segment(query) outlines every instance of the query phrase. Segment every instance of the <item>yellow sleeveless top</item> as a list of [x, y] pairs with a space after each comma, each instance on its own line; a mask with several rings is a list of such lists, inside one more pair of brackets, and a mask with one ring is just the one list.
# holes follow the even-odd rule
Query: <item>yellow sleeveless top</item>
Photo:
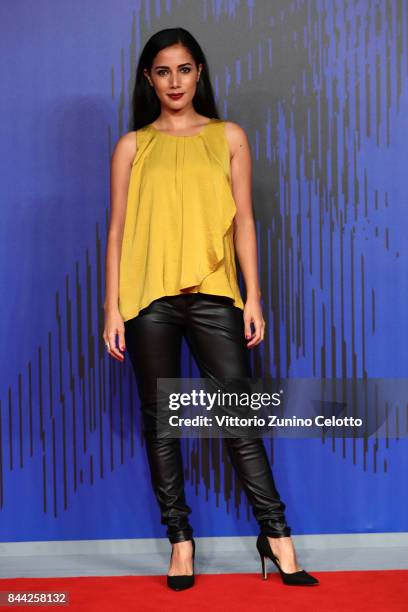
[[137, 152], [132, 164], [120, 261], [119, 284], [119, 310], [124, 322], [137, 316], [141, 310], [159, 297], [198, 292], [230, 297], [237, 308], [244, 308], [237, 279], [232, 223], [236, 212], [236, 206], [231, 190], [230, 157], [224, 120], [212, 118], [197, 135], [175, 136], [162, 132], [150, 124], [136, 131]]

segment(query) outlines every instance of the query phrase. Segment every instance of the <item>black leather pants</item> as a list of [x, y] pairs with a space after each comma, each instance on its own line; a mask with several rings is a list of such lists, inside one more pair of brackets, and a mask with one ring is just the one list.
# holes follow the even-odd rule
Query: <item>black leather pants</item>
[[[171, 543], [191, 539], [193, 531], [188, 519], [191, 509], [185, 499], [183, 469], [180, 438], [160, 438], [155, 435], [154, 422], [157, 405], [157, 377], [177, 378], [181, 377], [181, 342], [184, 335], [200, 370], [200, 375], [215, 380], [219, 377], [251, 377], [249, 351], [246, 347], [242, 310], [234, 306], [230, 298], [198, 293], [161, 297], [140, 311], [137, 317], [125, 322], [125, 336], [126, 348], [136, 377], [143, 419], [143, 430], [153, 489], [161, 511], [161, 523], [167, 526], [167, 536]], [[261, 533], [274, 537], [282, 537], [291, 535], [291, 529], [286, 522], [284, 512], [286, 506], [281, 500], [275, 484], [262, 438], [226, 438], [222, 440], [227, 444], [228, 454], [252, 506], [254, 516], [259, 524]]]

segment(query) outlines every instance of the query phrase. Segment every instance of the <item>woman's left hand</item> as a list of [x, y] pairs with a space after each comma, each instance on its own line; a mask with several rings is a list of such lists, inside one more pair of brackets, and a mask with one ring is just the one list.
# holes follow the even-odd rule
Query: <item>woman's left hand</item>
[[[265, 321], [263, 317], [260, 298], [254, 297], [249, 297], [245, 303], [243, 315], [245, 327], [245, 335], [246, 339], [250, 339], [247, 344], [247, 348], [251, 348], [259, 344], [264, 338]], [[252, 334], [251, 330], [251, 321], [256, 329]]]

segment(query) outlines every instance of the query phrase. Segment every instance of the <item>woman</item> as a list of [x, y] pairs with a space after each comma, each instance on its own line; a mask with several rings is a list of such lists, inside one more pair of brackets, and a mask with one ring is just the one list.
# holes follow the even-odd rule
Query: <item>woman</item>
[[[256, 236], [251, 201], [251, 169], [250, 148], [244, 131], [238, 124], [218, 119], [206, 58], [192, 34], [181, 28], [161, 30], [152, 36], [143, 49], [138, 65], [133, 98], [134, 130], [121, 137], [114, 148], [111, 165], [111, 213], [106, 256], [106, 283], [104, 340], [109, 355], [123, 363], [125, 349], [129, 354], [137, 382], [143, 419], [143, 429], [153, 488], [172, 549], [167, 581], [169, 587], [179, 590], [193, 586], [195, 543], [188, 517], [191, 511], [185, 500], [180, 440], [157, 437], [156, 381], [158, 377], [180, 377], [180, 351], [182, 336], [186, 339], [203, 376], [218, 381], [225, 377], [250, 377], [248, 351], [263, 340], [265, 324], [262, 313], [258, 280]], [[284, 512], [285, 507], [276, 488], [262, 439], [224, 438], [231, 461], [251, 502], [261, 530], [257, 543], [265, 579], [265, 556], [274, 562], [286, 584], [318, 584], [317, 580], [298, 567]], [[236, 275], [235, 251], [238, 257], [246, 287], [246, 302], [242, 301]]]

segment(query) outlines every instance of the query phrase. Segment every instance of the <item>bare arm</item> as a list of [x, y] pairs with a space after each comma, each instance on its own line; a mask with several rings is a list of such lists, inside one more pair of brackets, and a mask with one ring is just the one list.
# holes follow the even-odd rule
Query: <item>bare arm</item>
[[105, 317], [104, 342], [109, 345], [109, 353], [123, 362], [123, 357], [116, 347], [116, 335], [119, 335], [119, 348], [125, 350], [124, 331], [124, 325], [119, 310], [119, 269], [128, 193], [129, 183], [132, 163], [136, 154], [136, 141], [135, 132], [129, 132], [120, 138], [116, 144], [112, 154], [110, 170], [110, 220], [107, 241], [105, 265], [105, 299], [104, 303]]
[[[246, 301], [244, 310], [245, 332], [247, 338], [251, 337], [248, 348], [255, 346], [263, 340], [265, 323], [263, 318], [260, 300], [261, 296], [258, 275], [257, 242], [255, 223], [252, 202], [252, 165], [250, 147], [245, 131], [237, 124], [232, 122], [226, 122], [226, 136], [229, 143], [231, 156], [231, 173], [232, 191], [237, 210], [234, 220], [234, 239], [235, 249], [246, 287]], [[250, 325], [251, 321], [255, 327], [255, 333], [252, 334]]]

